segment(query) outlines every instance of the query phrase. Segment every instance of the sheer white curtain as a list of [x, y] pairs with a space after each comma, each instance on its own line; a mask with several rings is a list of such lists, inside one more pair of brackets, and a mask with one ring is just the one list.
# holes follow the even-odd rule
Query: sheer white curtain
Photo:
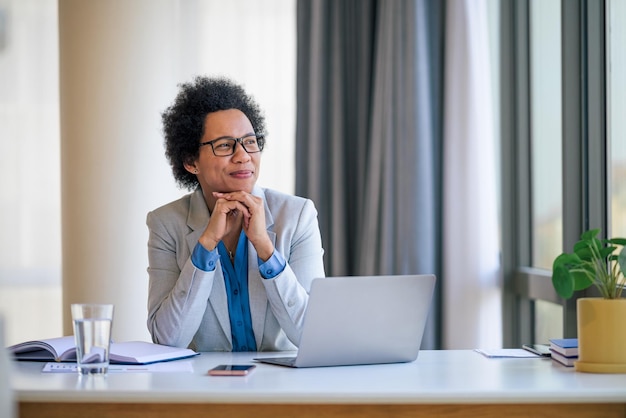
[[57, 336], [61, 331], [61, 295], [60, 276], [61, 266], [60, 225], [60, 179], [57, 3], [53, 0], [0, 0], [0, 232], [0, 312], [5, 318], [5, 342], [10, 345], [24, 338]]
[[260, 185], [293, 194], [295, 184], [294, 171], [296, 96], [296, 0], [228, 0], [199, 0], [197, 4], [198, 41], [194, 38], [186, 40], [195, 44], [195, 55], [198, 61], [197, 71], [202, 74], [222, 74], [242, 83], [257, 100], [266, 114], [268, 135], [259, 181]]
[[13, 365], [10, 361], [10, 355], [8, 351], [3, 348], [7, 345], [4, 338], [4, 318], [0, 314], [0, 416], [7, 418], [13, 418], [17, 416], [17, 407], [13, 390], [11, 386], [11, 376]]
[[498, 348], [502, 346], [501, 279], [499, 256], [499, 232], [496, 184], [496, 168], [497, 156], [495, 150], [492, 92], [488, 30], [487, 0], [449, 0], [447, 4], [446, 29], [446, 56], [444, 114], [444, 205], [443, 234], [444, 256], [443, 274], [445, 278], [442, 307], [443, 315], [443, 349], [462, 349], [484, 347]]
[[[11, 344], [29, 339], [59, 336], [62, 332], [61, 259], [61, 216], [59, 91], [58, 2], [54, 0], [0, 0], [0, 231], [0, 313], [6, 317], [6, 343]], [[269, 133], [260, 180], [260, 185], [290, 192], [294, 189], [295, 75], [295, 0], [265, 0], [261, 2], [246, 0], [165, 0], [158, 2], [111, 2], [106, 7], [118, 7], [125, 16], [137, 16], [137, 25], [141, 27], [141, 7], [146, 5], [177, 11], [170, 16], [175, 27], [175, 49], [162, 48], [163, 53], [171, 53], [170, 62], [178, 80], [162, 80], [154, 84], [173, 100], [177, 83], [188, 81], [195, 75], [225, 75], [244, 85], [255, 97], [265, 111]], [[175, 190], [172, 183], [161, 185], [162, 200], [149, 195], [150, 204], [163, 204], [186, 191]], [[146, 260], [116, 260], [135, 265], [136, 274], [126, 280], [145, 280], [147, 289]], [[160, 142], [138, 137], [136, 141], [146, 141], [146, 157], [163, 154]], [[128, 237], [132, 246], [144, 254], [147, 237]], [[152, 130], [157, 137], [161, 129], [156, 115]], [[164, 158], [152, 164], [161, 164], [163, 173], [170, 173]], [[137, 304], [145, 305], [145, 295], [134, 295]], [[131, 132], [134, 126], [124, 126]], [[117, 68], [113, 61], [110, 68]]]

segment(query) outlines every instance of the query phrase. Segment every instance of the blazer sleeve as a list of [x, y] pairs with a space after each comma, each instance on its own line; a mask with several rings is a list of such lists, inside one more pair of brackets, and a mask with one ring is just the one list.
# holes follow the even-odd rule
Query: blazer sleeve
[[[323, 261], [323, 251], [316, 210], [312, 201], [307, 199], [302, 207], [294, 227], [290, 225], [277, 224], [277, 237], [284, 237], [276, 242], [276, 247], [286, 259], [287, 264], [283, 272], [274, 278], [263, 280], [271, 310], [287, 336], [295, 345], [299, 345], [302, 329], [304, 314], [306, 310], [311, 283], [313, 279], [325, 276]], [[290, 219], [293, 223], [293, 217], [283, 216], [274, 219]], [[286, 234], [284, 230], [292, 230], [292, 234]]]
[[185, 240], [185, 233], [170, 221], [172, 217], [162, 213], [150, 212], [147, 216], [147, 225], [149, 229], [148, 251], [149, 265], [148, 269], [149, 279], [148, 308], [148, 328], [154, 343], [180, 347], [188, 347], [197, 331], [203, 318], [214, 281], [215, 271], [208, 272], [195, 268], [190, 259], [190, 251]]

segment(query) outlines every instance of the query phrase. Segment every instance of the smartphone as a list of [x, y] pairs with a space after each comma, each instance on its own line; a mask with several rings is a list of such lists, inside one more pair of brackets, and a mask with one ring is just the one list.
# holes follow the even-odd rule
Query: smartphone
[[522, 348], [535, 354], [542, 356], [547, 356], [545, 357], [551, 356], [551, 352], [548, 344], [523, 344]]
[[219, 365], [212, 369], [207, 374], [215, 376], [244, 376], [249, 374], [257, 366], [253, 365]]

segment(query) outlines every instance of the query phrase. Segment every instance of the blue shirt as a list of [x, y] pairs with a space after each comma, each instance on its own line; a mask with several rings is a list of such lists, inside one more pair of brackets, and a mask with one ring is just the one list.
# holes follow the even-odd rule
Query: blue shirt
[[[233, 264], [230, 260], [228, 251], [221, 241], [213, 251], [208, 251], [198, 242], [192, 253], [191, 260], [196, 268], [206, 271], [214, 271], [218, 259], [220, 259], [225, 282], [232, 338], [233, 351], [256, 351], [256, 343], [253, 331], [249, 302], [248, 283], [247, 271], [248, 267], [247, 247], [248, 241], [243, 231], [240, 235]], [[257, 258], [261, 275], [265, 279], [270, 279], [275, 277], [283, 271], [286, 265], [285, 260], [279, 252], [275, 251], [267, 262]]]

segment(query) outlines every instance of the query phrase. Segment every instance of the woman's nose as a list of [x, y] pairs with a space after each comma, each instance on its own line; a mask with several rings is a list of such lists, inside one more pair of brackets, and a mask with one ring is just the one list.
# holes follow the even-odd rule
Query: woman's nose
[[243, 146], [239, 141], [236, 141], [234, 147], [233, 160], [236, 162], [245, 162], [249, 160], [250, 160], [250, 156]]

